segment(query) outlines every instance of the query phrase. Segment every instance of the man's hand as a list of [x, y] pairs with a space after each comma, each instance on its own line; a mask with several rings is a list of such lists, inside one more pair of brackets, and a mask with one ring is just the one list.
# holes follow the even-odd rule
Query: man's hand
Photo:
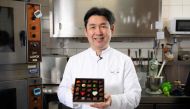
[[111, 96], [110, 94], [105, 94], [104, 99], [106, 100], [104, 102], [96, 103], [89, 105], [92, 107], [94, 107], [100, 109], [104, 109], [109, 106], [110, 106], [112, 101]]

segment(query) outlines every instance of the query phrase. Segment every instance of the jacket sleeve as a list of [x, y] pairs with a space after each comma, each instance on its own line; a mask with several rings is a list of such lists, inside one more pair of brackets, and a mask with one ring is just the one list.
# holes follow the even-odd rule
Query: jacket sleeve
[[139, 83], [137, 75], [135, 69], [134, 65], [131, 59], [130, 60], [125, 62], [124, 69], [124, 93], [122, 94], [111, 95], [112, 100], [112, 104], [111, 105], [108, 109], [110, 108], [111, 109], [132, 109], [136, 108], [139, 104], [141, 96], [141, 90], [142, 90]]
[[73, 108], [72, 97], [72, 73], [71, 66], [72, 64], [70, 58], [65, 68], [65, 70], [63, 74], [63, 78], [58, 88], [58, 89], [57, 93], [59, 101], [65, 105], [69, 107]]
[[65, 70], [63, 74], [63, 78], [59, 86], [57, 93], [59, 101], [63, 104], [71, 108], [76, 109], [81, 109], [81, 105], [79, 104], [74, 104], [73, 101], [72, 86], [74, 85], [74, 81], [72, 76], [73, 76], [74, 71], [72, 66], [76, 66], [74, 64], [75, 62], [72, 57], [71, 57], [67, 63], [66, 68], [65, 66]]

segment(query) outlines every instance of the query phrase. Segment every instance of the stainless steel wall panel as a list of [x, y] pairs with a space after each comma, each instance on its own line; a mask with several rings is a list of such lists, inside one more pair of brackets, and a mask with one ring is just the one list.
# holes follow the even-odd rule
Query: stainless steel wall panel
[[53, 37], [84, 37], [83, 30], [84, 29], [83, 18], [87, 10], [94, 6], [103, 7], [105, 7], [109, 9], [115, 14], [116, 20], [116, 30], [114, 36], [115, 37], [155, 37], [156, 35], [155, 22], [159, 20], [160, 12], [160, 0], [53, 0], [53, 2], [50, 7], [52, 7], [53, 16], [52, 16], [53, 24], [52, 29], [54, 30]]

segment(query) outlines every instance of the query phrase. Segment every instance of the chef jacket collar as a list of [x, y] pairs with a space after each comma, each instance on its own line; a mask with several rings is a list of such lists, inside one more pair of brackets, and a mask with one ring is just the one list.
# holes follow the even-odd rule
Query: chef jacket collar
[[[111, 48], [109, 45], [105, 50], [102, 51], [100, 56], [103, 57], [106, 53], [107, 52], [112, 49]], [[91, 52], [89, 53], [93, 56], [98, 57], [100, 57], [96, 55], [96, 51], [91, 48], [89, 48]]]

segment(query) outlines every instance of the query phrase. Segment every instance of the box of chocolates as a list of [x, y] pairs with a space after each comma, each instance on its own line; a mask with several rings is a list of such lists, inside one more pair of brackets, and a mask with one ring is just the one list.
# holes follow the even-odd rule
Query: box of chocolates
[[73, 102], [80, 102], [80, 103], [84, 102], [88, 103], [93, 102], [104, 102], [104, 79], [94, 78], [76, 78], [75, 81], [74, 89], [73, 98]]

